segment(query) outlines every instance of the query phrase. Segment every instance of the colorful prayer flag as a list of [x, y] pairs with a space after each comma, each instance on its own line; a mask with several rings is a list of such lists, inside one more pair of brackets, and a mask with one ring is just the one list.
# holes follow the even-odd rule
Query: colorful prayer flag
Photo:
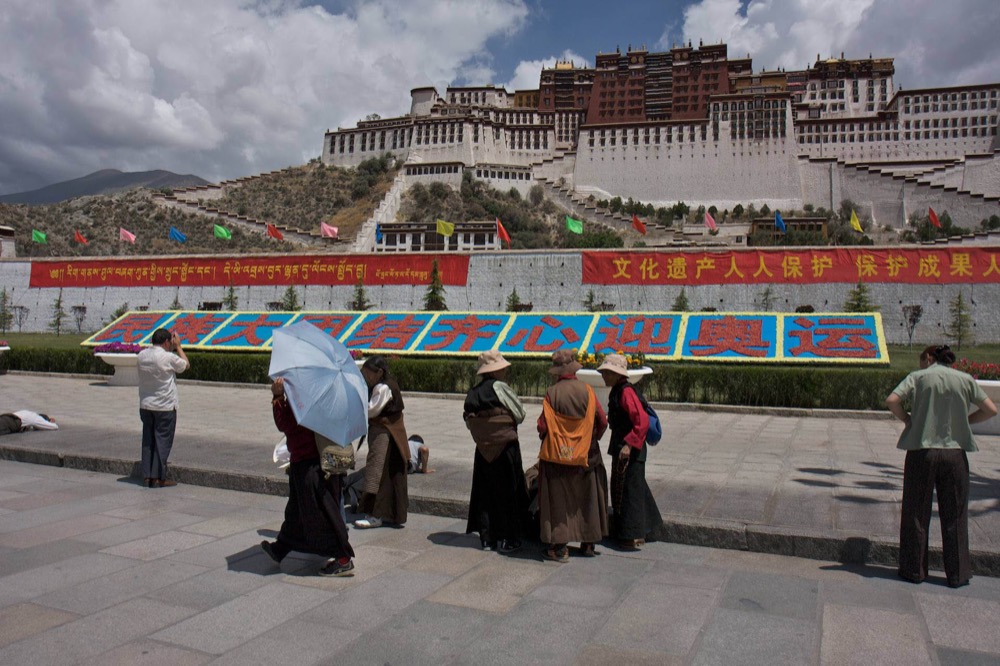
[[787, 229], [786, 225], [779, 211], [775, 211], [775, 227], [782, 233], [786, 233]]
[[339, 238], [339, 227], [329, 225], [325, 223], [321, 222], [321, 236], [324, 237], [335, 238]]
[[444, 236], [448, 237], [453, 235], [455, 229], [455, 225], [440, 219], [436, 219], [436, 230], [438, 234]]
[[939, 219], [937, 215], [933, 209], [929, 207], [928, 212], [929, 219], [932, 225], [937, 228], [941, 228], [941, 224]]
[[705, 225], [709, 228], [710, 231], [717, 231], [717, 227], [716, 223], [714, 219], [710, 213], [706, 211], [704, 221]]
[[578, 234], [583, 234], [583, 222], [580, 220], [566, 216], [566, 227], [570, 232]]
[[381, 225], [377, 222], [375, 233], [376, 243], [381, 243], [383, 240], [383, 234], [381, 229]]
[[136, 236], [132, 233], [128, 231], [123, 228], [120, 228], [119, 235], [119, 240], [128, 242], [134, 244], [136, 241]]
[[187, 236], [171, 225], [168, 235], [169, 239], [173, 240], [177, 242], [182, 243], [186, 242]]
[[[497, 230], [497, 234], [499, 239], [506, 242], [509, 250], [511, 243], [510, 236], [506, 230], [503, 226], [499, 218], [496, 218]], [[502, 250], [502, 243], [501, 248]]]
[[88, 245], [88, 241], [78, 230], [74, 230], [74, 240], [79, 243], [84, 245]]
[[860, 223], [855, 211], [852, 210], [850, 221], [851, 227], [856, 231], [860, 233], [864, 233]]
[[224, 227], [219, 225], [214, 225], [213, 229], [213, 233], [216, 238], [228, 240], [232, 239], [232, 235], [230, 231]]
[[283, 235], [276, 227], [276, 226], [270, 223], [266, 223], [266, 235], [270, 237], [274, 238], [278, 240], [283, 240]]
[[40, 243], [44, 244], [47, 243], [47, 235], [44, 233], [36, 229], [32, 229], [32, 241], [36, 243]]
[[632, 219], [632, 226], [639, 234], [646, 235], [647, 231], [646, 227], [636, 214], [633, 214]]

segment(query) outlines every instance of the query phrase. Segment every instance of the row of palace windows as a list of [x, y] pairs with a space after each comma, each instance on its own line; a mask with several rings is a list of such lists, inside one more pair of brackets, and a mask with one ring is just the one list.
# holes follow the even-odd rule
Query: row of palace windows
[[457, 165], [428, 165], [426, 166], [408, 166], [405, 171], [406, 175], [415, 175], [413, 176], [423, 175], [456, 174], [460, 172], [460, 167]]
[[951, 111], [984, 110], [988, 108], [993, 109], [997, 108], [997, 99], [985, 100], [977, 100], [957, 102], [955, 101], [948, 102], [924, 104], [911, 106], [907, 103], [904, 107], [904, 113], [909, 114], [945, 112]]
[[476, 168], [476, 178], [482, 178], [512, 180], [521, 180], [526, 181], [530, 180], [531, 174], [527, 171], [512, 171], [489, 169]]
[[385, 151], [387, 147], [394, 150], [408, 146], [412, 140], [413, 128], [408, 129], [388, 130], [364, 132], [341, 133], [338, 137], [331, 137], [330, 153], [353, 154], [355, 149], [355, 142], [357, 138], [360, 152], [375, 150]]
[[[962, 127], [982, 125], [984, 126], [996, 124], [997, 120], [997, 115], [992, 117], [984, 116], [979, 116], [956, 118], [928, 119], [912, 121], [912, 127], [915, 129], [925, 128], [952, 127]], [[911, 129], [911, 121], [906, 120], [904, 123], [904, 129]]]
[[417, 127], [415, 142], [416, 145], [426, 145], [442, 143], [461, 143], [463, 140], [463, 129], [464, 125], [461, 123], [436, 123], [428, 125], [422, 125]]

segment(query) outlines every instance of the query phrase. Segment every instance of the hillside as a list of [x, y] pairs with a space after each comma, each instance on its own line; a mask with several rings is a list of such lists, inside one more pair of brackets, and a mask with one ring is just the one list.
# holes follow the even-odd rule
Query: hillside
[[[37, 206], [0, 204], [0, 225], [14, 227], [17, 256], [33, 257], [118, 256], [225, 253], [246, 253], [284, 251], [289, 245], [260, 234], [248, 233], [231, 225], [232, 240], [217, 239], [213, 235], [214, 221], [205, 217], [155, 205], [151, 190], [133, 190], [110, 196], [85, 197], [58, 204]], [[188, 237], [184, 244], [167, 239], [169, 230], [172, 225]], [[120, 226], [136, 235], [135, 245], [118, 240]], [[45, 244], [32, 242], [32, 232], [35, 228], [48, 236]], [[87, 246], [74, 241], [74, 230], [78, 230], [88, 241]]]
[[355, 169], [329, 167], [316, 160], [302, 166], [289, 168], [240, 181], [239, 186], [226, 186], [223, 197], [203, 201], [206, 205], [240, 215], [310, 231], [319, 232], [321, 221], [338, 227], [342, 238], [352, 238], [361, 226], [370, 216], [391, 186], [397, 171], [393, 155], [386, 155], [363, 162]]
[[405, 194], [399, 218], [409, 221], [432, 223], [439, 218], [451, 222], [483, 221], [499, 218], [510, 236], [512, 249], [608, 247], [621, 247], [625, 244], [619, 233], [606, 229], [585, 229], [583, 234], [569, 233], [565, 227], [565, 215], [551, 202], [546, 199], [540, 186], [533, 187], [528, 198], [523, 198], [516, 189], [503, 192], [473, 178], [467, 173], [458, 192], [443, 183], [435, 182], [427, 186], [415, 184]]
[[181, 175], [162, 170], [139, 172], [123, 172], [113, 169], [105, 169], [80, 178], [54, 184], [30, 191], [0, 196], [0, 203], [38, 205], [53, 204], [84, 196], [105, 195], [140, 188], [158, 189], [188, 187], [207, 184], [208, 181], [193, 175]]

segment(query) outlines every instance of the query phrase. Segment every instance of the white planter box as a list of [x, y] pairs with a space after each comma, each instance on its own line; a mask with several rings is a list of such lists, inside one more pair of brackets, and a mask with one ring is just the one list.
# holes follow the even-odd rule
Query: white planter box
[[[974, 434], [981, 435], [1000, 435], [1000, 415], [998, 415], [984, 422], [971, 425]], [[989, 398], [996, 404], [1000, 405], [1000, 381], [994, 380], [977, 380], [977, 382], [983, 389]]]
[[139, 380], [137, 366], [137, 354], [133, 353], [97, 353], [96, 356], [102, 359], [106, 363], [114, 367], [115, 371], [113, 375], [109, 378], [107, 382], [109, 386], [139, 386]]
[[[611, 387], [606, 386], [600, 373], [594, 369], [582, 369], [577, 371], [576, 378], [593, 387], [594, 391], [604, 410], [607, 414], [609, 396]], [[633, 384], [637, 383], [645, 376], [652, 374], [653, 370], [647, 366], [628, 370], [628, 381]]]

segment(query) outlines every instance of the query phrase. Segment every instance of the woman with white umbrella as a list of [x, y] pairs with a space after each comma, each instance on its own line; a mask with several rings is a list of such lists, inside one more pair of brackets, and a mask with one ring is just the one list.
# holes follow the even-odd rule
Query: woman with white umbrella
[[288, 468], [289, 482], [289, 496], [282, 525], [275, 542], [263, 541], [260, 546], [270, 558], [279, 564], [291, 550], [329, 557], [328, 561], [319, 571], [319, 576], [354, 576], [353, 550], [349, 542], [347, 528], [340, 509], [342, 492], [342, 476], [323, 472], [314, 432], [298, 423], [285, 393], [284, 378], [278, 377], [272, 385], [272, 408], [274, 421], [278, 429], [285, 434], [291, 460]]
[[398, 385], [390, 373], [387, 361], [378, 355], [367, 359], [360, 370], [369, 387], [368, 428], [368, 441], [369, 451], [365, 469], [363, 492], [359, 505], [360, 510], [366, 517], [355, 521], [355, 526], [362, 529], [381, 527], [384, 523], [400, 526], [406, 521], [408, 508], [407, 467], [409, 456], [409, 446], [403, 418], [403, 399]]

